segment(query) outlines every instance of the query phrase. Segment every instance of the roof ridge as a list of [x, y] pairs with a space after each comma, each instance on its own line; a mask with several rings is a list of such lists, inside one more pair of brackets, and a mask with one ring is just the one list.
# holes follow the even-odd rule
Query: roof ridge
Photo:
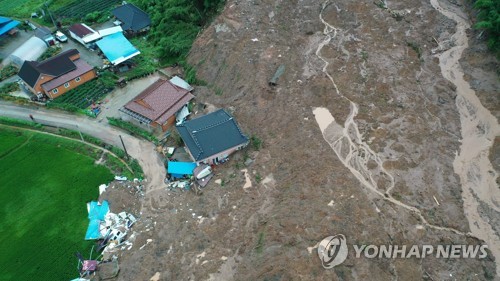
[[[159, 79], [155, 81], [149, 86], [140, 93], [139, 94], [133, 101], [136, 101], [141, 100], [139, 101], [144, 101], [145, 97], [149, 96], [152, 93], [165, 83], [166, 80], [159, 78]], [[146, 92], [148, 93], [143, 96], [140, 95], [145, 92], [148, 91]], [[163, 81], [162, 83], [158, 83], [161, 81]]]
[[194, 133], [198, 131], [196, 131], [191, 129], [191, 128], [184, 124], [180, 124], [186, 127], [187, 131], [192, 138], [196, 146], [198, 147], [199, 151], [199, 152], [195, 158], [196, 160], [200, 160], [198, 158], [203, 154], [203, 150], [197, 138]]
[[222, 110], [220, 111], [223, 111], [229, 118], [215, 123], [210, 125], [208, 125], [205, 127], [204, 127], [201, 128], [195, 131], [199, 132], [197, 131], [202, 131], [210, 129], [218, 126], [228, 122], [234, 119], [233, 118], [233, 117], [229, 115], [226, 111]]

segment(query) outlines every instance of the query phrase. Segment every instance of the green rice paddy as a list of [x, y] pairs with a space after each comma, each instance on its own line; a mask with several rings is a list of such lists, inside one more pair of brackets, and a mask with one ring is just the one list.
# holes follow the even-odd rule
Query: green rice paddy
[[95, 159], [76, 151], [72, 148], [79, 147], [81, 152], [82, 145], [73, 141], [28, 131], [20, 131], [0, 126], [0, 280], [69, 280], [78, 277], [76, 252], [81, 252], [86, 259], [89, 255], [93, 243], [84, 240], [86, 228], [88, 224], [86, 202], [97, 199], [99, 185], [110, 181], [114, 177], [106, 167], [94, 164]]

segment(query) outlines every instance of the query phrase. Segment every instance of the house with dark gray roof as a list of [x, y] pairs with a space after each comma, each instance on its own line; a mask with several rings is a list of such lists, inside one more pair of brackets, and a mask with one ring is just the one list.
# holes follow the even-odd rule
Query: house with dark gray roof
[[23, 81], [23, 85], [35, 95], [44, 94], [53, 99], [95, 78], [96, 74], [94, 68], [80, 58], [80, 53], [75, 49], [70, 49], [55, 56], [41, 62], [27, 60], [23, 64], [18, 75]]
[[179, 133], [186, 146], [187, 150], [194, 161], [199, 164], [218, 164], [226, 161], [230, 154], [247, 146], [249, 142], [248, 136], [244, 135], [233, 116], [232, 116], [223, 109], [218, 110], [208, 114], [185, 122], [176, 126]]
[[134, 5], [132, 4], [126, 4], [118, 7], [112, 10], [112, 14], [121, 22], [121, 26], [123, 30], [129, 33], [138, 33], [149, 30], [151, 24], [151, 20], [148, 14], [143, 11]]

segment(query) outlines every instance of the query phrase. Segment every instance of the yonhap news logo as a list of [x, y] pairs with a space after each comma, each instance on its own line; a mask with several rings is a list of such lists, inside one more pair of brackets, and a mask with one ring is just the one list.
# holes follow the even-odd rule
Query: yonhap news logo
[[[368, 259], [379, 258], [384, 258], [393, 259], [400, 258], [404, 259], [409, 258], [416, 258], [420, 259], [432, 256], [436, 258], [454, 259], [463, 258], [483, 259], [487, 257], [488, 245], [396, 245], [359, 245], [353, 244], [352, 247], [355, 253], [354, 257], [359, 258], [363, 257]], [[347, 258], [349, 250], [346, 237], [342, 234], [338, 234], [333, 236], [328, 236], [318, 243], [317, 253], [325, 269], [330, 269], [343, 263]]]
[[348, 249], [346, 239], [344, 235], [340, 234], [333, 236], [329, 236], [324, 239], [319, 243], [318, 248], [318, 254], [324, 268], [329, 269], [344, 262], [346, 260], [348, 253]]

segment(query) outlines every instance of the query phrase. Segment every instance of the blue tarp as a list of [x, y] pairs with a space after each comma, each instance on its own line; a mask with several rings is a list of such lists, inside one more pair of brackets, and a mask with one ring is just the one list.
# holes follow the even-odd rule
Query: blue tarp
[[85, 237], [85, 240], [90, 240], [102, 238], [99, 229], [100, 222], [104, 220], [105, 216], [109, 211], [109, 205], [107, 201], [103, 201], [99, 206], [97, 201], [93, 201], [89, 203], [89, 213], [88, 217], [90, 221], [87, 230]]
[[125, 36], [121, 33], [116, 33], [106, 36], [102, 39], [96, 42], [97, 45], [112, 64], [116, 65], [141, 53], [125, 38]]
[[170, 161], [172, 162], [168, 162], [168, 173], [177, 178], [183, 177], [185, 175], [193, 175], [193, 170], [198, 166], [194, 163], [190, 162], [174, 162]]
[[8, 22], [12, 21], [12, 19], [5, 17], [0, 16], [0, 25], [1, 25]]
[[0, 17], [0, 36], [1, 36], [8, 32], [15, 27], [20, 24], [20, 22], [3, 17]]

